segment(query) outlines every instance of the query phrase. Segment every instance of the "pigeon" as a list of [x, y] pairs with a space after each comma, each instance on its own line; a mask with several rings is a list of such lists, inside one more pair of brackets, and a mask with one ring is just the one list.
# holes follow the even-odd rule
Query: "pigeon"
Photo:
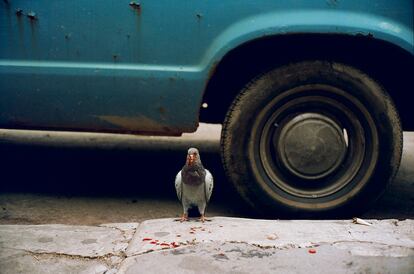
[[180, 220], [181, 222], [188, 221], [188, 210], [192, 207], [197, 207], [201, 216], [200, 219], [202, 222], [206, 221], [205, 214], [205, 210], [212, 194], [214, 184], [212, 175], [202, 164], [198, 149], [194, 148], [190, 148], [188, 151], [186, 162], [182, 169], [177, 173], [175, 180], [175, 186], [177, 195], [183, 206], [183, 214]]

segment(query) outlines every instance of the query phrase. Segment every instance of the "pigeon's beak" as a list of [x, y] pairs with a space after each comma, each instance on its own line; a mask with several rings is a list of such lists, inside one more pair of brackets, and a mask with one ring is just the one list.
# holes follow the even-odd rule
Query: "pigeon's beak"
[[187, 159], [188, 161], [189, 166], [190, 165], [194, 163], [195, 159], [195, 155], [191, 154], [189, 155], [188, 155]]

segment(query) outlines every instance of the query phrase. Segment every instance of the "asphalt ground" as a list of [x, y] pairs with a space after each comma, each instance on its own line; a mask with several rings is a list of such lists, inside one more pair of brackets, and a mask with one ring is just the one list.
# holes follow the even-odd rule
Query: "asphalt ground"
[[[175, 194], [174, 183], [175, 175], [185, 162], [186, 151], [188, 147], [195, 146], [199, 148], [204, 165], [212, 172], [215, 178], [215, 187], [211, 201], [207, 211], [207, 216], [225, 216], [255, 218], [261, 218], [258, 214], [249, 209], [231, 188], [224, 174], [219, 153], [219, 144], [220, 126], [203, 124], [195, 134], [186, 134], [182, 137], [140, 137], [131, 135], [63, 133], [47, 132], [0, 130], [0, 224], [49, 224], [54, 223], [84, 225], [95, 225], [103, 223], [136, 222], [157, 218], [174, 217], [181, 215], [181, 207]], [[414, 219], [414, 132], [404, 132], [404, 150], [401, 168], [394, 182], [371, 210], [359, 217], [374, 219], [396, 218], [401, 219]]]

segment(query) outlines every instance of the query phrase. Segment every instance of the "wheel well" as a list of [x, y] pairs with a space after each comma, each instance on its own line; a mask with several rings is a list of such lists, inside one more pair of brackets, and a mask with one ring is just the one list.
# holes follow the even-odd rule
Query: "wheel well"
[[402, 121], [402, 125], [405, 130], [414, 130], [414, 121], [412, 117], [412, 104], [409, 99], [412, 87], [411, 74], [413, 70], [413, 56], [401, 48], [384, 41], [378, 40], [371, 36], [355, 35], [357, 36], [324, 34], [296, 34], [262, 38], [246, 43], [231, 51], [221, 60], [210, 79], [204, 94], [203, 103], [207, 103], [208, 107], [200, 110], [200, 121], [205, 122], [221, 123], [230, 104], [241, 89], [254, 77], [278, 66], [299, 61], [317, 59], [340, 62], [353, 66], [363, 71], [382, 84], [391, 96], [397, 107]]

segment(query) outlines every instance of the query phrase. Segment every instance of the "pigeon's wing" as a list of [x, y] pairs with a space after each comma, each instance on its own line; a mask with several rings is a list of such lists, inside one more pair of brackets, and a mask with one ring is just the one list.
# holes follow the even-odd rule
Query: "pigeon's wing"
[[206, 169], [205, 186], [205, 195], [206, 203], [209, 202], [210, 198], [211, 197], [214, 185], [214, 182], [212, 174]]
[[182, 179], [181, 172], [180, 170], [176, 176], [175, 181], [175, 185], [177, 196], [180, 201], [182, 201]]

